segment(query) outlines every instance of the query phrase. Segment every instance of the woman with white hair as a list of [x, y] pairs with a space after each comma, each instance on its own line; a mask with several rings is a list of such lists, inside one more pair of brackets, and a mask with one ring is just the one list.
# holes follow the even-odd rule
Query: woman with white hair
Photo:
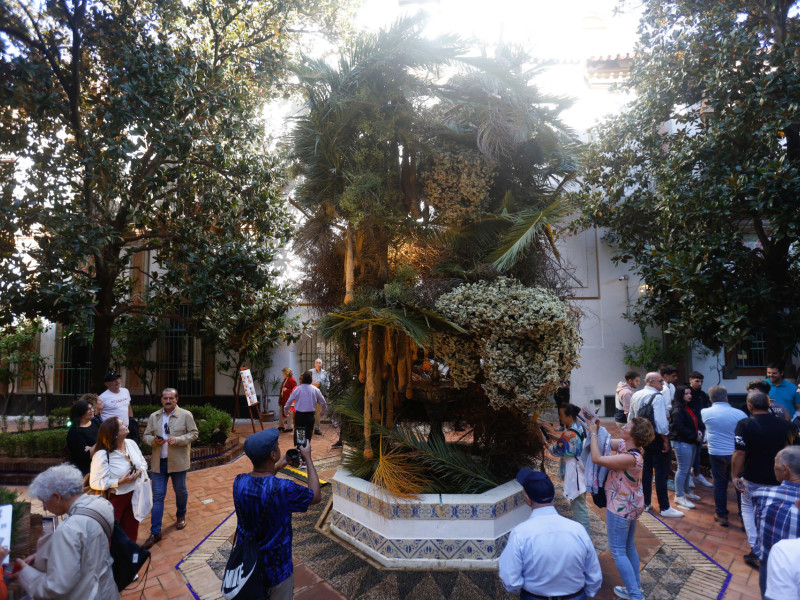
[[113, 508], [108, 501], [98, 496], [83, 495], [83, 476], [78, 468], [67, 464], [52, 467], [38, 475], [31, 484], [28, 491], [29, 495], [41, 500], [46, 510], [64, 518], [54, 531], [39, 539], [37, 552], [23, 560], [17, 558], [17, 564], [21, 569], [16, 575], [28, 595], [35, 600], [50, 599], [116, 600], [120, 597], [112, 574], [109, 540], [99, 522], [94, 518], [81, 513], [79, 509], [91, 511], [104, 520], [113, 528], [114, 522]]

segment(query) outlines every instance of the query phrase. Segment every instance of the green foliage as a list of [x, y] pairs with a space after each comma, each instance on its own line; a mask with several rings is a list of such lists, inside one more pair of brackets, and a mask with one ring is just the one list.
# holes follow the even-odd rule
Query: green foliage
[[[0, 318], [33, 313], [69, 325], [93, 316], [92, 382], [97, 387], [111, 360], [112, 327], [122, 315], [177, 316], [179, 303], [191, 305], [185, 328], [200, 335], [212, 324], [228, 330], [243, 323], [258, 331], [287, 295], [278, 283], [270, 262], [292, 233], [292, 220], [280, 196], [281, 174], [263, 147], [263, 102], [279, 93], [287, 51], [295, 41], [293, 32], [335, 28], [339, 5], [331, 0], [240, 2], [236, 0], [156, 0], [58, 4], [22, 0], [0, 5], [0, 65], [5, 83], [0, 90], [0, 153], [15, 158], [0, 178]], [[16, 248], [13, 241], [18, 234], [29, 240], [24, 248]], [[146, 263], [153, 256], [157, 269]]]
[[13, 458], [20, 457], [28, 458], [51, 457], [61, 457], [66, 444], [67, 429], [63, 429], [30, 431], [26, 432], [21, 429], [19, 433], [0, 433], [0, 454]]
[[12, 542], [17, 539], [23, 515], [23, 509], [26, 502], [19, 499], [19, 491], [10, 489], [4, 487], [0, 487], [0, 505], [12, 505], [12, 525], [11, 538]]
[[639, 326], [642, 339], [641, 343], [628, 345], [622, 342], [621, 346], [624, 354], [624, 363], [629, 365], [642, 367], [645, 371], [652, 371], [657, 370], [658, 366], [665, 363], [670, 364], [676, 364], [682, 361], [687, 351], [687, 346], [681, 343], [673, 344], [667, 344], [659, 337], [650, 336], [644, 326]]
[[[199, 433], [198, 440], [193, 444], [196, 446], [207, 446], [211, 445], [211, 437], [216, 429], [228, 435], [232, 429], [233, 423], [232, 417], [226, 412], [207, 404], [202, 406], [186, 405], [181, 405], [180, 408], [191, 412], [197, 425]], [[145, 420], [153, 413], [162, 409], [160, 405], [133, 405], [134, 418], [141, 420]]]
[[7, 390], [3, 410], [4, 415], [20, 381], [26, 378], [34, 378], [39, 390], [39, 383], [49, 362], [39, 351], [39, 336], [46, 329], [41, 319], [23, 319], [7, 324], [0, 328], [0, 384], [5, 384]]
[[578, 363], [581, 340], [576, 319], [570, 312], [568, 306], [549, 291], [541, 288], [526, 288], [513, 279], [499, 278], [494, 281], [483, 281], [472, 284], [465, 284], [438, 298], [435, 308], [466, 331], [463, 335], [437, 334], [436, 350], [450, 366], [454, 388], [465, 388], [479, 380], [492, 408], [513, 407], [521, 411], [537, 410], [547, 406], [553, 393]]
[[615, 261], [635, 261], [635, 269], [650, 289], [636, 304], [633, 318], [642, 325], [656, 324], [675, 339], [696, 340], [715, 352], [762, 332], [767, 343], [767, 360], [782, 360], [800, 339], [800, 251], [800, 221], [797, 217], [797, 199], [800, 195], [800, 83], [797, 56], [800, 51], [800, 17], [790, 2], [712, 2], [647, 0], [644, 4], [639, 43], [629, 82], [634, 98], [628, 109], [599, 126], [585, 158], [582, 189], [576, 198], [584, 207], [580, 225], [606, 227], [616, 247]]

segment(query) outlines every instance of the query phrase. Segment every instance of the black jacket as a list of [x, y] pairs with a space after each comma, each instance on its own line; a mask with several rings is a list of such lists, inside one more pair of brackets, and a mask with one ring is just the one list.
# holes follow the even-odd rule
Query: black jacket
[[702, 421], [698, 416], [698, 426], [696, 427], [694, 421], [685, 407], [679, 407], [675, 406], [672, 410], [669, 431], [669, 440], [691, 443], [697, 443], [697, 438], [698, 430], [702, 431]]

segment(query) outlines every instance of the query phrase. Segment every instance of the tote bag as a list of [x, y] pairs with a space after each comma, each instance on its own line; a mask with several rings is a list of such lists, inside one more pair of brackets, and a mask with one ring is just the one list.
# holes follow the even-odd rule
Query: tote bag
[[262, 555], [258, 542], [253, 539], [240, 537], [237, 531], [237, 536], [223, 575], [222, 594], [228, 600], [265, 600], [269, 598], [269, 593], [264, 576], [264, 567]]

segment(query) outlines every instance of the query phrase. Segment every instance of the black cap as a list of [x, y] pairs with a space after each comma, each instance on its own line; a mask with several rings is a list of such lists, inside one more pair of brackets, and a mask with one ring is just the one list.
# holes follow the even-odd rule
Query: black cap
[[534, 471], [530, 469], [521, 469], [517, 474], [516, 479], [521, 484], [530, 500], [538, 504], [547, 504], [553, 501], [555, 493], [554, 487], [552, 482], [547, 474], [539, 471]]
[[113, 381], [121, 377], [118, 373], [112, 372], [108, 372], [104, 378], [105, 383]]

